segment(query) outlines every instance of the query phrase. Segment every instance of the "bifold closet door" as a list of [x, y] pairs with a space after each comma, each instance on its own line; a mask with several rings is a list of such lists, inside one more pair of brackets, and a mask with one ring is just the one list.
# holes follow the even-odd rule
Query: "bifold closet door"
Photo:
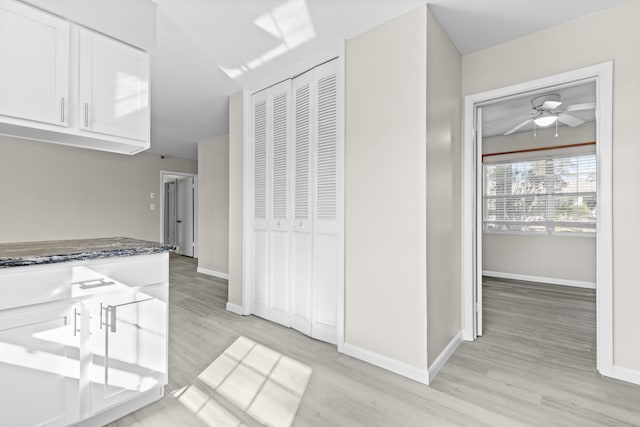
[[268, 142], [267, 109], [269, 90], [264, 90], [253, 95], [252, 102], [252, 136], [253, 192], [253, 236], [252, 273], [253, 271], [252, 313], [264, 318], [269, 318], [269, 303], [268, 299], [269, 289], [269, 223], [267, 217], [268, 208], [267, 204], [268, 196]]
[[338, 110], [338, 62], [334, 60], [317, 67], [297, 77], [266, 89], [253, 95], [252, 104], [253, 144], [252, 148], [253, 176], [253, 296], [252, 313], [267, 319], [296, 329], [315, 338], [332, 343], [337, 343], [337, 292], [339, 279], [342, 209], [338, 199], [338, 189], [341, 185]]
[[312, 302], [313, 320], [311, 337], [333, 343], [337, 343], [337, 299], [338, 281], [340, 230], [341, 217], [339, 213], [338, 193], [339, 177], [338, 98], [338, 72], [337, 61], [333, 60], [314, 69], [313, 85], [316, 96], [315, 107], [313, 184], [313, 231], [312, 235], [313, 247]]
[[290, 327], [289, 299], [290, 237], [291, 231], [289, 185], [290, 151], [289, 146], [290, 80], [264, 90], [253, 95], [253, 153], [254, 175], [253, 180], [254, 202], [253, 241], [254, 245], [253, 262], [254, 279], [253, 300], [253, 314]]
[[293, 148], [294, 160], [293, 189], [294, 211], [292, 232], [291, 283], [292, 308], [291, 323], [292, 327], [307, 335], [312, 335], [312, 265], [313, 261], [312, 226], [312, 158], [314, 127], [312, 106], [315, 98], [312, 93], [314, 72], [307, 72], [293, 80]]
[[269, 159], [270, 180], [269, 215], [270, 242], [269, 253], [270, 262], [269, 295], [269, 319], [286, 326], [290, 326], [289, 299], [290, 236], [289, 181], [290, 156], [289, 143], [290, 102], [291, 81], [286, 81], [268, 89], [271, 93], [269, 99], [271, 106], [268, 110], [268, 137], [270, 150]]

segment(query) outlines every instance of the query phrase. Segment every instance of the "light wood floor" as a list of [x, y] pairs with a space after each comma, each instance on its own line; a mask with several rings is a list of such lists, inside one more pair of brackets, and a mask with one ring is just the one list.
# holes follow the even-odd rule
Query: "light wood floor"
[[[221, 407], [246, 426], [257, 425], [251, 418], [199, 380], [198, 375], [239, 336], [243, 335], [311, 366], [313, 373], [293, 426], [436, 426], [459, 425], [515, 426], [522, 425], [545, 426], [640, 426], [640, 387], [599, 376], [595, 370], [595, 294], [592, 290], [485, 279], [484, 292], [485, 335], [474, 343], [463, 343], [430, 386], [425, 386], [339, 353], [334, 346], [313, 340], [299, 333], [252, 316], [242, 317], [225, 311], [227, 295], [226, 282], [196, 273], [196, 261], [189, 258], [171, 255], [169, 382], [165, 398], [116, 422], [114, 426], [220, 426], [222, 422], [216, 419], [216, 407]], [[184, 391], [186, 386], [196, 398], [187, 401], [178, 397], [176, 390]]]

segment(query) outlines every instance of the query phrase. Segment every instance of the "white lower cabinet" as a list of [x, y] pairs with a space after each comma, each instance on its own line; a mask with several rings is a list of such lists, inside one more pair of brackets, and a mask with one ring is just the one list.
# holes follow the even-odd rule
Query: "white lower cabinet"
[[[49, 267], [58, 273], [53, 277], [64, 277], [67, 282], [64, 287], [52, 280], [48, 286], [56, 292], [42, 292], [40, 303], [0, 310], [0, 403], [1, 424], [9, 426], [60, 426], [74, 424], [101, 425], [140, 407], [130, 403], [144, 394], [156, 391], [159, 399], [167, 382], [168, 327], [167, 316], [168, 286], [168, 258], [165, 253], [112, 259], [93, 264], [89, 262], [69, 263], [68, 274], [62, 274], [61, 264]], [[29, 280], [43, 278], [47, 266], [10, 268], [0, 272], [0, 286], [7, 287], [17, 284], [16, 293], [27, 293]], [[113, 273], [113, 277], [105, 275], [104, 271]], [[133, 286], [126, 283], [129, 277]]]
[[143, 291], [122, 297], [116, 296], [107, 301], [99, 299], [92, 303], [90, 312], [92, 337], [91, 342], [91, 363], [89, 373], [91, 396], [90, 407], [92, 412], [99, 411], [146, 391], [164, 384], [167, 379], [166, 368], [167, 364], [166, 339], [167, 341], [166, 302]]
[[0, 395], [0, 405], [3, 425], [12, 426], [55, 426], [69, 424], [79, 420], [78, 400], [80, 371], [79, 346], [79, 337], [73, 333], [73, 316], [77, 309], [76, 305], [54, 304], [50, 306], [0, 312], [0, 376], [1, 380]]

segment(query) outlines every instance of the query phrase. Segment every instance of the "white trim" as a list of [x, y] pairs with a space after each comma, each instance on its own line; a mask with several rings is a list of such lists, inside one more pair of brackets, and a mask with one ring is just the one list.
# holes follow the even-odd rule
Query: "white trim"
[[531, 282], [537, 282], [547, 284], [592, 289], [596, 289], [596, 283], [594, 282], [572, 280], [559, 278], [554, 278], [539, 276], [520, 274], [504, 272], [500, 272], [483, 270], [482, 275], [484, 276]]
[[463, 341], [463, 334], [460, 330], [453, 338], [436, 359], [431, 365], [428, 369], [428, 374], [429, 382], [433, 381], [440, 371], [444, 366], [448, 360], [454, 353]]
[[242, 231], [243, 235], [242, 250], [242, 304], [244, 315], [252, 314], [253, 289], [252, 285], [253, 281], [253, 270], [251, 267], [253, 264], [253, 221], [252, 216], [253, 210], [252, 199], [251, 195], [253, 191], [253, 172], [251, 167], [253, 154], [251, 139], [251, 133], [253, 129], [252, 123], [252, 95], [249, 90], [243, 89], [243, 171], [242, 175], [243, 183], [243, 206], [242, 216], [243, 222]]
[[226, 310], [239, 315], [246, 315], [242, 306], [227, 301], [226, 306]]
[[218, 278], [226, 280], [230, 279], [228, 273], [223, 273], [200, 267], [197, 267], [197, 272]]
[[421, 369], [403, 362], [362, 348], [345, 342], [343, 346], [343, 353], [347, 355], [395, 373], [426, 385], [429, 385], [429, 372], [425, 369]]
[[466, 96], [464, 106], [463, 183], [463, 231], [462, 235], [463, 253], [463, 339], [473, 341], [476, 337], [474, 293], [476, 284], [473, 276], [474, 256], [474, 237], [477, 232], [474, 222], [475, 216], [475, 188], [474, 163], [476, 159], [474, 137], [474, 114], [476, 107], [523, 94], [527, 92], [565, 85], [573, 85], [582, 81], [595, 81], [597, 96], [597, 127], [596, 131], [598, 170], [597, 207], [598, 205], [597, 248], [596, 306], [597, 312], [597, 369], [603, 375], [612, 376], [613, 362], [613, 253], [612, 196], [613, 192], [612, 173], [612, 126], [613, 62], [606, 62], [567, 72], [485, 92]]
[[612, 370], [612, 376], [613, 378], [621, 380], [640, 385], [640, 371], [627, 368], [616, 365], [613, 365]]
[[337, 250], [337, 257], [338, 261], [337, 272], [338, 278], [337, 283], [336, 314], [337, 312], [336, 327], [336, 342], [338, 352], [342, 352], [345, 344], [345, 241], [345, 176], [345, 162], [346, 154], [345, 149], [346, 133], [346, 111], [345, 107], [346, 93], [346, 42], [342, 42], [337, 60], [338, 76], [338, 91], [337, 108], [338, 126], [337, 181], [339, 183], [337, 191], [337, 204], [338, 222], [341, 226], [338, 231], [337, 238], [338, 247]]

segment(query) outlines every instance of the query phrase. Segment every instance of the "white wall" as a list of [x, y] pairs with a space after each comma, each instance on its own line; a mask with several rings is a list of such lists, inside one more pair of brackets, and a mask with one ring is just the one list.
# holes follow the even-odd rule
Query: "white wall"
[[426, 173], [427, 10], [424, 6], [347, 41], [346, 46], [345, 239], [345, 343], [423, 370], [427, 368], [426, 207], [427, 202]]
[[[161, 170], [197, 173], [197, 163], [192, 160], [169, 157], [162, 159], [159, 154], [145, 153], [130, 156], [1, 136], [0, 137], [0, 192], [2, 199], [0, 213], [0, 242], [13, 242], [122, 236], [157, 241], [161, 239], [160, 218]], [[150, 203], [155, 203], [155, 210], [150, 210]], [[150, 193], [154, 193], [155, 198], [150, 200]]]
[[461, 329], [461, 211], [461, 58], [453, 44], [429, 10], [427, 24], [427, 142], [426, 146], [427, 216], [427, 311], [428, 365], [431, 365]]
[[138, 47], [145, 50], [152, 50], [156, 44], [156, 28], [157, 6], [155, 1], [151, 0], [53, 0], [25, 0], [26, 2], [77, 23], [93, 29]]
[[640, 323], [640, 311], [637, 307], [640, 296], [640, 288], [638, 284], [638, 243], [640, 239], [640, 224], [637, 213], [640, 209], [640, 197], [636, 197], [635, 183], [640, 182], [640, 170], [637, 166], [637, 160], [640, 156], [640, 145], [638, 141], [638, 118], [640, 114], [640, 85], [637, 80], [640, 75], [640, 56], [638, 52], [640, 5], [640, 1], [627, 1], [618, 6], [473, 54], [463, 57], [463, 95], [477, 93], [607, 61], [614, 60], [613, 129], [613, 251], [614, 255], [613, 276], [614, 318], [614, 365], [631, 370], [640, 371], [640, 342], [637, 338], [637, 327]]
[[238, 306], [242, 306], [242, 275], [243, 219], [243, 139], [244, 135], [243, 122], [243, 94], [240, 90], [229, 97], [229, 114], [230, 118], [229, 127], [229, 276], [228, 301]]
[[[596, 277], [596, 245], [595, 236], [585, 235], [535, 235], [492, 233], [484, 233], [483, 238], [483, 271], [531, 276], [528, 280], [538, 280], [543, 281], [549, 279], [553, 282], [562, 281], [577, 281], [595, 285]], [[541, 148], [596, 141], [596, 122], [590, 122], [575, 128], [560, 127], [555, 138], [555, 128], [538, 129], [536, 138], [531, 131], [504, 136], [496, 136], [483, 139], [483, 154], [499, 153], [517, 150]], [[541, 155], [540, 151], [516, 156], [530, 156]], [[501, 161], [515, 157], [516, 155], [500, 156]], [[595, 146], [579, 149], [595, 151]], [[557, 151], [545, 151], [544, 154], [552, 154]]]
[[198, 269], [205, 269], [209, 273], [224, 277], [228, 274], [229, 254], [229, 135], [225, 135], [198, 142]]

